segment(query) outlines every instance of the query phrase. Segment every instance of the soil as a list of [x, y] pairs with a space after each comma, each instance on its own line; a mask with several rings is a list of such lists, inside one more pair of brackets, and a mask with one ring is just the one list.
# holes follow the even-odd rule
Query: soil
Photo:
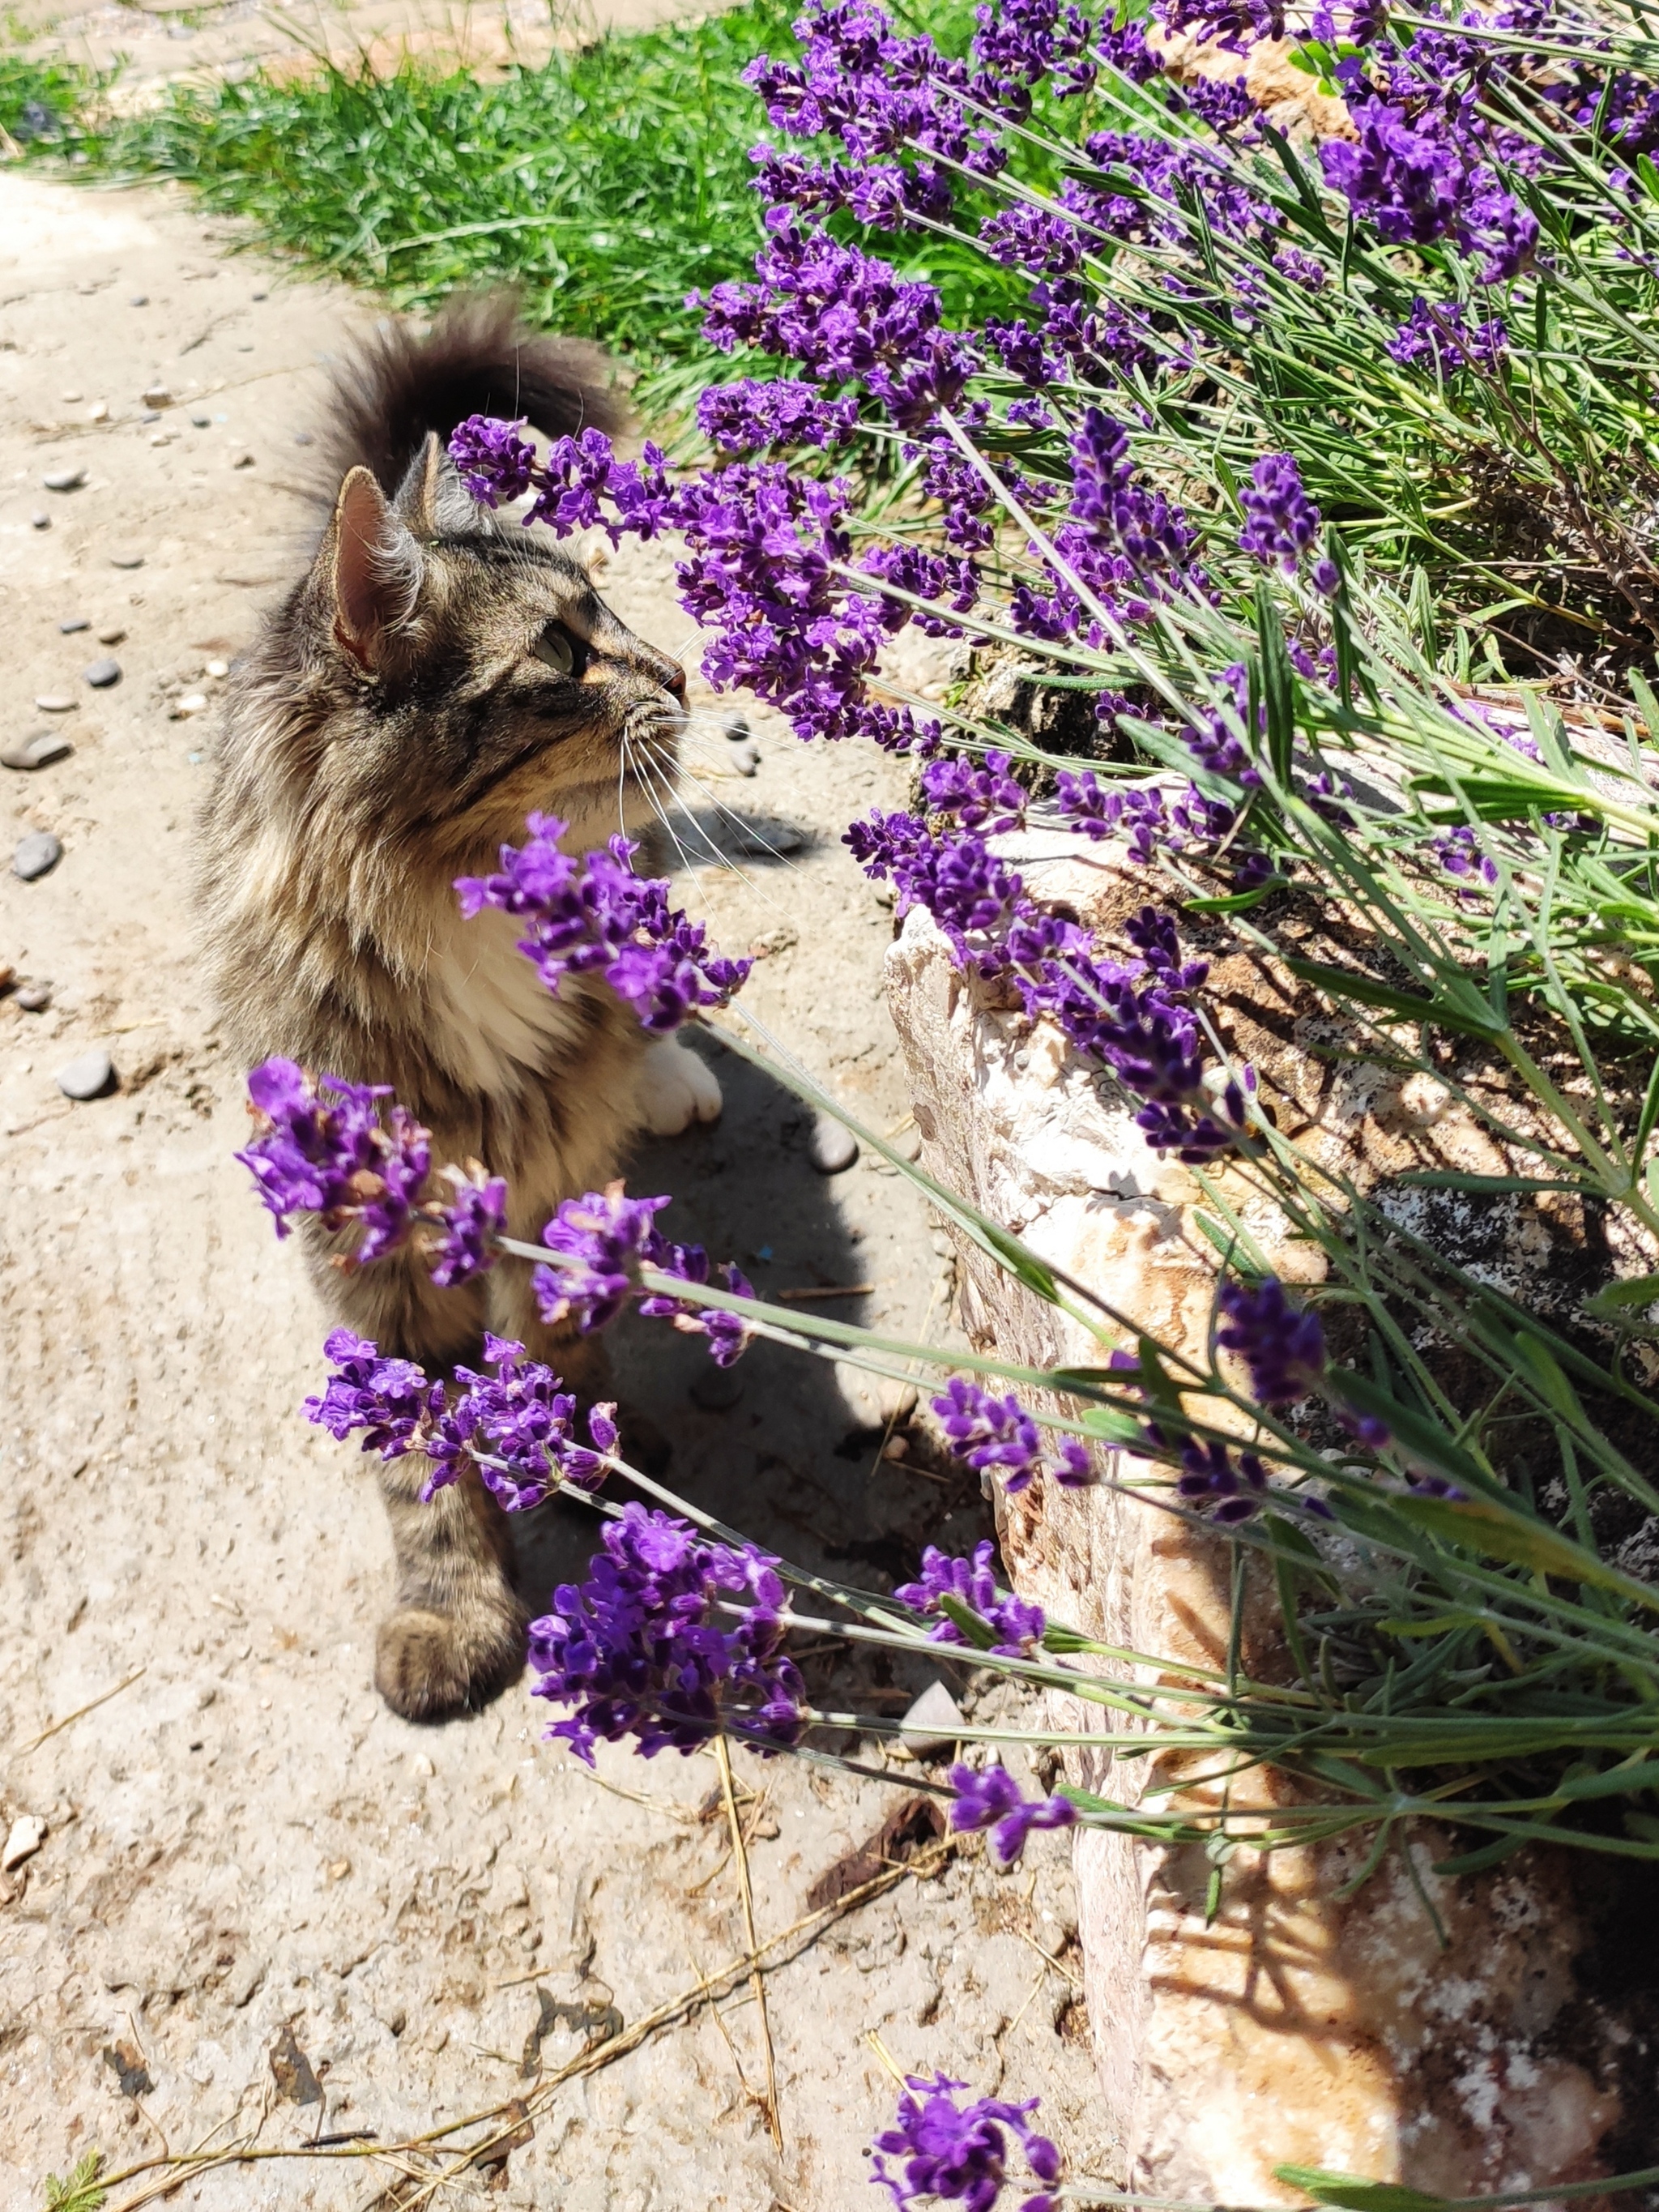
[[[62, 840], [63, 858], [32, 882], [1, 872], [0, 1241], [0, 1838], [44, 1839], [0, 1879], [0, 2212], [23, 2212], [91, 2148], [117, 2168], [240, 2139], [285, 2151], [336, 2137], [334, 2161], [226, 2165], [184, 2182], [173, 2204], [369, 2206], [395, 2172], [361, 2154], [534, 2092], [586, 2039], [635, 2022], [744, 1948], [714, 1760], [602, 1751], [595, 1775], [542, 1738], [546, 1712], [518, 1686], [473, 1717], [423, 1730], [388, 1714], [369, 1680], [390, 1552], [368, 1465], [297, 1417], [319, 1378], [320, 1323], [295, 1255], [276, 1240], [230, 1153], [244, 1131], [240, 1070], [220, 1043], [192, 959], [188, 850], [221, 668], [297, 560], [309, 520], [304, 441], [323, 398], [319, 363], [374, 306], [262, 260], [170, 191], [95, 193], [0, 171], [0, 749], [49, 726], [74, 750], [32, 773], [0, 768], [0, 853], [37, 830]], [[1042, 2118], [1085, 2172], [1111, 2164], [1077, 1991], [1068, 1854], [1050, 1835], [1004, 1879], [971, 1846], [933, 1879], [852, 1905], [766, 1978], [783, 2148], [767, 2133], [756, 2008], [747, 1984], [549, 2096], [505, 2160], [458, 2174], [433, 2201], [636, 2212], [706, 2205], [818, 2212], [871, 2203], [862, 2151], [895, 2102], [872, 2031], [897, 2063], [1044, 2100]], [[695, 688], [703, 721], [684, 800], [682, 894], [724, 947], [763, 950], [746, 1002], [876, 1128], [901, 1126], [908, 1105], [878, 982], [891, 921], [837, 841], [852, 813], [901, 797], [899, 771], [874, 754], [802, 747], [751, 708], [763, 765], [748, 781]], [[916, 1439], [908, 1462], [879, 1458], [886, 1407], [849, 1370], [759, 1347], [738, 1367], [737, 1401], [716, 1408], [700, 1343], [643, 1322], [622, 1329], [625, 1384], [673, 1441], [676, 1486], [791, 1558], [879, 1588], [910, 1570], [924, 1540], [965, 1549], [986, 1526], [977, 1488]], [[820, 1310], [943, 1340], [951, 1310], [949, 1251], [909, 1185], [866, 1160], [826, 1179], [807, 1160], [808, 1118], [787, 1092], [708, 1045], [727, 1093], [720, 1122], [641, 1155], [631, 1187], [676, 1194], [668, 1228], [738, 1261], [766, 1292], [872, 1286]], [[900, 1802], [890, 1784], [738, 1754], [761, 1938], [796, 1923]], [[634, 628], [696, 664], [696, 641], [672, 597], [671, 548], [619, 554], [603, 587]], [[518, 1530], [531, 1595], [579, 1573], [594, 1522], [556, 1503]], [[896, 1716], [933, 1669], [852, 1666], [830, 1649], [811, 1663], [830, 1702]], [[101, 1047], [116, 1067], [108, 1094], [75, 1103], [54, 1079], [67, 1062]], [[755, 821], [799, 836], [786, 859], [736, 853]], [[120, 681], [93, 690], [81, 672], [109, 653]], [[42, 477], [79, 468], [79, 489], [46, 491]], [[173, 2178], [157, 2166], [111, 2203]], [[931, 1771], [886, 1758], [895, 1781]]]

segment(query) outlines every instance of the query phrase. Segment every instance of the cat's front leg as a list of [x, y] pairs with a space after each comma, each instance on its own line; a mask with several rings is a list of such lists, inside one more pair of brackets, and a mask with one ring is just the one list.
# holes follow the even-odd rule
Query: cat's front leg
[[645, 1053], [637, 1096], [643, 1129], [652, 1136], [675, 1136], [696, 1123], [710, 1123], [719, 1117], [724, 1103], [719, 1080], [700, 1056], [672, 1036], [653, 1042]]

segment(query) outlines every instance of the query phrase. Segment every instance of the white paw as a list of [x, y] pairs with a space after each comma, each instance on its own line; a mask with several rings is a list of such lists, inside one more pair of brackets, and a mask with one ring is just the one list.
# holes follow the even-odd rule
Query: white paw
[[672, 1037], [653, 1045], [647, 1054], [641, 1082], [640, 1109], [645, 1129], [652, 1135], [668, 1136], [680, 1133], [695, 1122], [713, 1122], [721, 1113], [723, 1100], [719, 1081], [699, 1056]]

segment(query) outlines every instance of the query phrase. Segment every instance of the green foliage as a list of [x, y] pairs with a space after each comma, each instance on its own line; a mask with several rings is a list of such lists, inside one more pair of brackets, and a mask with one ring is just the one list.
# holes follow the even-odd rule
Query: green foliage
[[105, 2164], [102, 2153], [92, 2148], [82, 2155], [66, 2180], [48, 2173], [46, 2186], [46, 2212], [100, 2212], [106, 2199], [106, 2191], [98, 2179]]
[[0, 129], [26, 150], [52, 149], [65, 131], [73, 130], [76, 113], [99, 82], [93, 73], [69, 64], [40, 62], [0, 52]]

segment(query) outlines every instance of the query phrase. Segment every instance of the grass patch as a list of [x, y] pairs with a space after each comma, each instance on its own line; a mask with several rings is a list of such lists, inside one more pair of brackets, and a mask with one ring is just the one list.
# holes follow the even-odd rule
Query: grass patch
[[91, 72], [65, 63], [46, 63], [0, 53], [0, 129], [21, 149], [56, 144], [73, 125], [73, 118], [99, 82]]

